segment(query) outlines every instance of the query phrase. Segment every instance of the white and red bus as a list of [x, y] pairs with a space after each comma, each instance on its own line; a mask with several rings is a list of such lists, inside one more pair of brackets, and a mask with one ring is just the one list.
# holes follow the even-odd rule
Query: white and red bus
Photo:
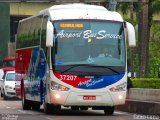
[[[135, 46], [135, 34], [134, 27], [129, 23], [123, 20], [120, 14], [116, 12], [108, 11], [105, 7], [100, 6], [81, 4], [69, 4], [67, 5], [56, 5], [41, 11], [37, 15], [24, 19], [19, 22], [16, 44], [16, 95], [20, 98], [22, 98], [22, 103], [23, 109], [40, 109], [40, 105], [44, 104], [44, 111], [47, 113], [62, 109], [63, 105], [69, 107], [73, 110], [86, 110], [91, 107], [94, 110], [104, 110], [105, 114], [114, 114], [114, 107], [125, 103], [126, 94], [127, 78], [126, 48], [127, 43], [131, 46]], [[111, 55], [110, 56], [98, 57], [103, 48], [107, 48]], [[128, 42], [125, 40], [128, 35]]]

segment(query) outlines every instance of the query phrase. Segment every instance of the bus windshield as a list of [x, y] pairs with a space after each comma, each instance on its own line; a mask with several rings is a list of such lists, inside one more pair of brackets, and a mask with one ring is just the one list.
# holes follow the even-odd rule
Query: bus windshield
[[52, 58], [54, 58], [54, 65], [69, 65], [92, 64], [98, 66], [106, 66], [121, 67], [125, 67], [126, 58], [125, 60], [126, 55], [125, 50], [125, 42], [124, 31], [124, 27], [122, 22], [109, 21], [99, 20], [66, 20], [62, 21], [57, 21], [53, 23], [53, 24], [55, 28], [54, 35], [55, 33], [55, 41], [54, 54], [52, 51]]

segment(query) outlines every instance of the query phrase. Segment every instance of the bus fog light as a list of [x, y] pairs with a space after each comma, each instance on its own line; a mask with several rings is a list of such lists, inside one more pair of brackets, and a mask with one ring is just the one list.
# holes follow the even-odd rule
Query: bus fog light
[[51, 82], [51, 89], [53, 90], [64, 91], [68, 91], [69, 89], [69, 88], [59, 84], [52, 81]]
[[124, 98], [122, 97], [124, 96], [120, 95], [118, 96], [119, 100], [122, 100]]
[[125, 91], [126, 90], [126, 86], [127, 86], [126, 82], [123, 83], [119, 85], [115, 86], [114, 85], [111, 89], [110, 87], [110, 91], [114, 92]]
[[58, 99], [60, 98], [60, 95], [59, 94], [55, 94], [55, 98]]

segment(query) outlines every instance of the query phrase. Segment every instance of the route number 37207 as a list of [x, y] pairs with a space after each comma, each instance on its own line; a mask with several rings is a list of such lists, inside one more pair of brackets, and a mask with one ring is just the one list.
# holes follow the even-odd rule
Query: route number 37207
[[60, 79], [59, 77], [60, 80], [65, 80], [72, 81], [76, 80], [77, 76], [73, 75], [60, 75]]

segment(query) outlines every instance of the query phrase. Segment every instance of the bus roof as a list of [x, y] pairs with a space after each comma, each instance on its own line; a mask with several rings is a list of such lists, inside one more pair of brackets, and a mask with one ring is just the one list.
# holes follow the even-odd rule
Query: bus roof
[[49, 15], [51, 20], [53, 21], [54, 20], [73, 19], [98, 19], [107, 20], [118, 21], [123, 22], [123, 20], [120, 14], [116, 12], [110, 11], [108, 11], [105, 7], [96, 5], [92, 5], [84, 4], [78, 3], [80, 4], [75, 3], [75, 4], [58, 5], [55, 5], [47, 9], [40, 11], [39, 15], [40, 14], [44, 14]]
[[[46, 9], [40, 11], [39, 14], [35, 15], [36, 16], [41, 16], [48, 15], [51, 21], [57, 20], [74, 19], [94, 19], [107, 20], [123, 22], [123, 18], [121, 16], [118, 12], [110, 11], [108, 11], [105, 7], [96, 5], [92, 5], [79, 3], [72, 3], [74, 4], [57, 5], [55, 5]], [[31, 18], [35, 16], [31, 16], [31, 17], [21, 20], [21, 22]]]

